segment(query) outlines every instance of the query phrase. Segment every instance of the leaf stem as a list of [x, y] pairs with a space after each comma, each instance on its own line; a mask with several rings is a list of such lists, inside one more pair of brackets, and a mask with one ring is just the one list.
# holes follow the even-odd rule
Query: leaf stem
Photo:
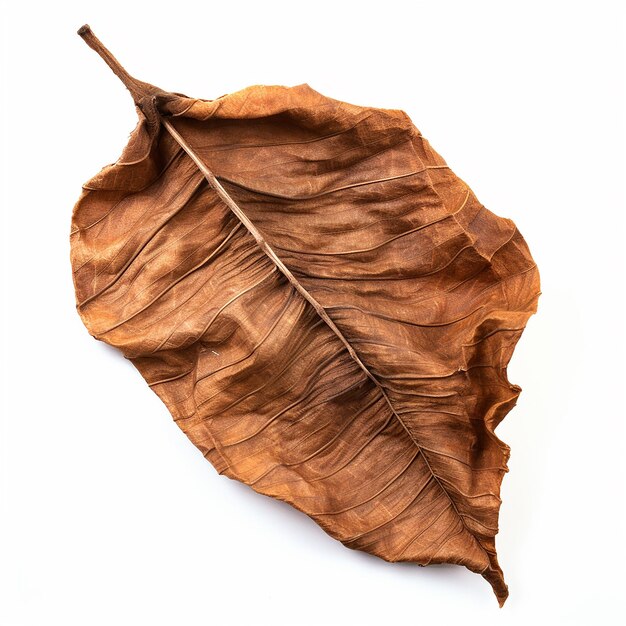
[[162, 91], [150, 84], [138, 80], [131, 76], [114, 56], [94, 34], [89, 25], [84, 24], [77, 32], [87, 44], [102, 58], [130, 92], [136, 104], [139, 105], [146, 96], [150, 96]]

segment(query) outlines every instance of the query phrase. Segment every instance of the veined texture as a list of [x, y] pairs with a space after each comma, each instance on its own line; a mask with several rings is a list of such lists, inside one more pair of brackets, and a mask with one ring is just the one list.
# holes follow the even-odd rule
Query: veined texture
[[510, 450], [493, 431], [515, 403], [521, 389], [508, 381], [505, 369], [529, 316], [536, 310], [540, 278], [525, 242], [513, 223], [488, 211], [423, 138], [404, 112], [351, 105], [323, 96], [309, 87], [256, 86], [213, 100], [199, 100], [164, 91], [131, 78], [86, 27], [80, 33], [127, 85], [135, 100], [140, 120], [121, 159], [88, 181], [72, 215], [71, 254], [78, 310], [91, 335], [119, 348], [133, 362], [191, 440], [221, 473], [246, 483], [259, 492], [289, 502], [346, 545], [394, 561], [461, 564], [487, 578], [501, 604], [508, 593], [495, 552], [501, 482]]

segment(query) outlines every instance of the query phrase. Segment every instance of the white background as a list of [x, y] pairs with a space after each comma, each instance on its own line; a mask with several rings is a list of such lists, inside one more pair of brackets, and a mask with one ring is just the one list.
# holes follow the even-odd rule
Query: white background
[[[2, 135], [2, 417], [0, 437], [0, 626], [18, 626], [451, 624], [615, 624], [624, 623], [625, 464], [624, 347], [625, 74], [623, 41], [626, 35], [619, 2], [320, 2], [90, 2], [3, 2]], [[171, 420], [171, 416], [127, 360], [90, 338], [76, 314], [69, 262], [70, 215], [82, 183], [118, 156], [136, 120], [131, 100], [119, 81], [74, 32], [85, 21], [136, 77], [191, 96], [213, 98], [255, 83], [295, 85], [306, 82], [323, 94], [358, 104], [403, 109], [488, 208], [515, 221], [527, 240], [542, 274], [542, 297], [513, 358], [508, 375], [525, 390], [497, 434], [513, 447], [509, 473], [504, 480], [498, 552], [512, 594], [501, 611], [486, 581], [462, 568], [395, 565], [341, 547], [304, 515], [219, 476]]]

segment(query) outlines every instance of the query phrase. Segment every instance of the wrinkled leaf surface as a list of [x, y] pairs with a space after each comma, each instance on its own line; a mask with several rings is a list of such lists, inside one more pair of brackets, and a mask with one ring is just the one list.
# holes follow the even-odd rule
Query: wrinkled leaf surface
[[356, 106], [325, 97], [310, 87], [255, 86], [209, 101], [166, 92], [131, 78], [85, 26], [80, 33], [124, 81], [136, 101], [139, 121], [121, 158], [88, 181], [72, 215], [71, 254], [78, 310], [91, 335], [122, 350], [165, 403], [179, 426], [219, 472], [299, 508], [344, 545], [394, 561], [461, 564], [489, 580], [501, 604], [508, 594], [495, 552], [501, 482], [510, 451], [493, 431], [515, 403], [521, 389], [507, 380], [506, 367], [529, 316], [536, 310], [540, 278], [524, 240], [511, 220], [498, 217], [482, 206], [465, 182], [456, 176], [402, 111]]

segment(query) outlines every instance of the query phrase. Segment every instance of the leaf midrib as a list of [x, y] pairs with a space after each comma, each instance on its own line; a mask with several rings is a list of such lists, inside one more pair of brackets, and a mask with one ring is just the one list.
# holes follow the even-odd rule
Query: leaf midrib
[[476, 541], [491, 563], [490, 555], [480, 540], [467, 526], [454, 501], [432, 468], [426, 455], [412, 433], [394, 407], [384, 387], [362, 361], [345, 336], [329, 316], [324, 308], [308, 291], [298, 280], [278, 256], [259, 230], [227, 192], [216, 177], [167, 118], [161, 117], [162, 124], [174, 139], [192, 160], [217, 194], [247, 229], [262, 250], [285, 276], [300, 295], [311, 304], [318, 314], [340, 340], [352, 358], [376, 387], [389, 407], [392, 413], [402, 426], [417, 449], [432, 476], [448, 499], [454, 511], [465, 529]]

